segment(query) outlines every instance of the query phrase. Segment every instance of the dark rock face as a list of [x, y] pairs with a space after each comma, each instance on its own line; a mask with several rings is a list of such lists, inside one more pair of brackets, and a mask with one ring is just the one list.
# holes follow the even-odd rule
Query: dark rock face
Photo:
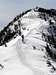
[[[35, 12], [40, 12], [39, 17], [40, 18], [46, 21], [48, 21], [49, 23], [48, 27], [46, 29], [47, 30], [47, 33], [45, 32], [44, 31], [42, 32], [42, 39], [44, 37], [45, 40], [44, 41], [46, 41], [47, 45], [46, 45], [46, 50], [50, 56], [51, 58], [55, 59], [56, 62], [56, 10], [55, 9], [44, 9], [44, 8], [36, 8], [36, 10], [34, 10]], [[53, 19], [55, 22], [52, 22], [52, 20], [51, 19]], [[50, 19], [50, 18], [52, 18]]]
[[47, 41], [46, 49], [50, 56], [51, 57], [54, 59], [56, 59], [56, 26], [54, 22], [53, 24], [50, 20], [49, 22], [49, 25], [47, 29], [47, 34], [45, 33], [41, 34], [44, 36], [46, 43]]
[[54, 9], [49, 9], [39, 8], [38, 11], [40, 12], [49, 14], [51, 16], [56, 16], [56, 10]]

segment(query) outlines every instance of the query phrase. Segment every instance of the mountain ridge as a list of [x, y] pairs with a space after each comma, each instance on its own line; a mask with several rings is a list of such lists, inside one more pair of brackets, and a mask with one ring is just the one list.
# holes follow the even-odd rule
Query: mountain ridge
[[[20, 19], [22, 16], [23, 18], [23, 14], [24, 15], [31, 11], [32, 10], [34, 10], [36, 12], [46, 13], [50, 15], [48, 16], [51, 16], [56, 15], [55, 11], [56, 11], [55, 9], [48, 9], [48, 10], [43, 8], [39, 8], [38, 7], [31, 9], [27, 10], [24, 12], [23, 12], [15, 17], [11, 22], [0, 31], [0, 37], [1, 37], [3, 33], [4, 35], [4, 30], [6, 33], [7, 30], [5, 29], [8, 29], [10, 25], [13, 25], [13, 23]], [[1, 43], [1, 39], [0, 41]], [[44, 16], [44, 15], [43, 14], [43, 16]], [[40, 18], [41, 18], [41, 17], [40, 16]], [[15, 34], [15, 33], [14, 32], [14, 34]], [[13, 34], [12, 33], [12, 35], [13, 35]]]
[[[22, 62], [23, 63], [31, 68], [36, 74], [37, 75], [39, 72], [39, 75], [41, 71], [42, 73], [42, 75], [44, 74], [47, 75], [55, 75], [56, 73], [56, 16], [55, 12], [56, 10], [50, 9], [51, 10], [47, 9], [41, 8], [35, 7], [37, 8], [30, 9], [17, 16], [5, 27], [4, 28], [0, 33], [0, 46], [1, 50], [5, 48], [5, 52], [7, 48], [8, 50], [9, 51], [10, 51], [9, 49], [11, 49], [11, 47], [16, 51], [17, 51], [18, 54]], [[43, 67], [44, 64], [44, 69]]]

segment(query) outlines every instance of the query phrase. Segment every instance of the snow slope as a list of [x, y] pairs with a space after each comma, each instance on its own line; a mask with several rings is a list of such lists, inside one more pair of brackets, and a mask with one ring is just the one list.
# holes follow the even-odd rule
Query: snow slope
[[[42, 35], [43, 28], [48, 27], [49, 24], [48, 21], [46, 21], [38, 17], [39, 12], [37, 12], [37, 13], [32, 10], [32, 11], [27, 13], [27, 14], [22, 17], [21, 18], [22, 30], [21, 28], [22, 33], [24, 36], [24, 42], [23, 44], [21, 36], [18, 35], [15, 39], [13, 39], [7, 43], [6, 42], [7, 46], [8, 47], [0, 46], [0, 63], [4, 65], [4, 69], [1, 69], [0, 72], [1, 75], [56, 75], [56, 71], [54, 71], [52, 70], [52, 66], [48, 67], [47, 61], [48, 61], [47, 53], [45, 48], [46, 44], [47, 43], [43, 40]], [[17, 22], [14, 23], [18, 24]], [[55, 61], [54, 64], [56, 65]], [[25, 30], [22, 29], [25, 28]], [[46, 33], [45, 29], [44, 30]]]

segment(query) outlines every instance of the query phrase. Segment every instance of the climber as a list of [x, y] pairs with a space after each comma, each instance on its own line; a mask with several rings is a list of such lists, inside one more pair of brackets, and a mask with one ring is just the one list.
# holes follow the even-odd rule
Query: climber
[[24, 44], [24, 35], [20, 36], [22, 37], [22, 41]]
[[3, 69], [4, 67], [1, 63], [0, 65], [0, 69]]

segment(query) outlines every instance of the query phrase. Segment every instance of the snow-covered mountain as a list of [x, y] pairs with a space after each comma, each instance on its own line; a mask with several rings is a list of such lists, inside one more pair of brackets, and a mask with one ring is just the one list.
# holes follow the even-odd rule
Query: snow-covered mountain
[[[48, 9], [40, 8], [37, 7], [33, 9], [30, 9], [24, 12], [19, 15], [18, 15], [5, 27], [1, 30], [0, 35], [0, 59], [1, 65], [0, 63], [1, 73], [0, 71], [1, 75], [27, 75], [31, 74], [29, 75], [56, 75], [56, 10], [52, 9]], [[2, 70], [1, 63], [4, 67]]]

